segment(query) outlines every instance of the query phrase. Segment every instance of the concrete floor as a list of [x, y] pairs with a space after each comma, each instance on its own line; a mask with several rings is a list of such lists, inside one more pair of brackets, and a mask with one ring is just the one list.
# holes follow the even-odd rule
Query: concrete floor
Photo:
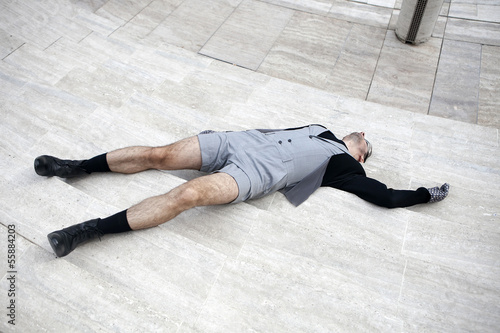
[[[500, 112], [500, 20], [497, 1], [445, 1], [431, 40], [417, 47], [400, 43], [393, 32], [402, 2], [391, 0], [360, 2], [337, 0], [295, 1], [216, 0], [58, 1], [1, 1], [0, 6], [0, 186], [0, 243], [5, 257], [0, 272], [0, 302], [4, 311], [0, 325], [1, 332], [244, 332], [497, 332], [500, 327], [500, 157], [499, 142]], [[134, 175], [100, 174], [69, 180], [39, 178], [32, 169], [33, 158], [44, 153], [67, 158], [87, 158], [125, 145], [163, 145], [206, 129], [224, 130], [291, 127], [312, 123], [323, 123], [339, 135], [363, 129], [375, 147], [371, 160], [364, 166], [367, 174], [399, 190], [451, 183], [450, 197], [440, 203], [391, 210], [375, 207], [350, 194], [323, 187], [296, 209], [280, 193], [242, 204], [194, 209], [159, 227], [143, 231], [103, 237], [101, 242], [90, 242], [63, 258], [55, 258], [46, 239], [47, 233], [78, 222], [115, 213], [147, 197], [165, 192], [200, 173], [150, 171]], [[15, 326], [9, 324], [9, 305], [15, 301]], [[9, 268], [8, 257], [15, 243], [15, 263]]]

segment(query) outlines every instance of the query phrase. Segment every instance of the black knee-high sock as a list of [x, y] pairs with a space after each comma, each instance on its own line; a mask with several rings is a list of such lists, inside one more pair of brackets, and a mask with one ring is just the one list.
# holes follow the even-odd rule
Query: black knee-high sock
[[97, 227], [103, 234], [118, 233], [124, 232], [133, 230], [129, 226], [126, 214], [126, 210], [123, 211], [109, 217], [103, 219], [99, 219], [98, 224], [97, 222]]
[[106, 153], [94, 157], [88, 160], [83, 161], [82, 164], [82, 168], [86, 170], [86, 172], [90, 173], [95, 172], [109, 172], [111, 171], [107, 162], [106, 157]]

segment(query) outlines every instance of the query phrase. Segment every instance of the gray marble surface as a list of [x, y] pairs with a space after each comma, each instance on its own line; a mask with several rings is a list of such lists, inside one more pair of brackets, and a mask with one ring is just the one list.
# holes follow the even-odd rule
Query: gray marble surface
[[0, 30], [0, 57], [3, 61], [6, 57], [24, 44], [22, 40], [18, 38], [13, 36], [5, 31], [1, 29]]
[[[128, 22], [112, 33], [113, 37], [139, 41], [145, 38], [167, 18], [182, 2], [182, 0], [156, 0], [151, 2], [144, 7], [137, 13], [126, 21]], [[117, 37], [121, 35], [123, 37]]]
[[482, 21], [478, 21], [462, 19], [456, 19], [450, 17], [447, 22], [445, 34], [445, 38], [450, 39], [476, 43], [500, 46], [500, 24]]
[[332, 0], [261, 0], [268, 3], [292, 9], [309, 13], [324, 15], [328, 13], [331, 9], [333, 7]]
[[348, 36], [345, 41], [343, 48], [333, 68], [325, 86], [325, 90], [356, 98], [366, 99], [371, 85], [379, 57], [385, 37], [385, 30], [373, 27], [369, 28], [363, 25], [357, 24], [353, 24]]
[[406, 44], [400, 42], [393, 31], [387, 31], [387, 35], [380, 56], [367, 99], [369, 101], [376, 102], [381, 104], [394, 106], [415, 112], [423, 113], [427, 113], [433, 90], [434, 81], [441, 48], [442, 40], [437, 38], [430, 38], [427, 42], [416, 47]]
[[227, 21], [226, 20], [200, 51], [201, 54], [249, 69], [256, 70], [260, 65], [266, 56], [276, 40], [291, 18], [294, 12], [290, 9], [286, 9], [253, 0], [244, 0]]
[[498, 128], [500, 123], [500, 115], [498, 111], [500, 106], [500, 95], [498, 92], [500, 88], [500, 79], [499, 81], [500, 68], [498, 65], [500, 62], [500, 47], [496, 46], [490, 46], [484, 45], [482, 48], [481, 75], [478, 112], [478, 124], [489, 126], [494, 126]]
[[333, 4], [328, 16], [343, 20], [381, 28], [386, 28], [390, 20], [392, 12], [392, 8], [381, 7], [353, 1], [337, 0], [333, 2]]
[[456, 1], [451, 2], [450, 7], [449, 15], [453, 17], [462, 18], [475, 21], [483, 21], [496, 23], [500, 23], [500, 13], [498, 10], [498, 4], [494, 1], [480, 1], [469, 2], [465, 1], [455, 2]]
[[478, 96], [480, 81], [481, 67], [481, 45], [464, 42], [449, 40], [444, 40], [438, 67], [436, 77], [432, 98], [428, 114], [457, 119], [473, 123], [477, 121], [478, 109]]
[[[259, 68], [258, 71], [272, 76], [305, 84], [321, 89], [359, 98], [366, 98], [371, 82], [379, 54], [385, 35], [385, 30], [347, 22], [327, 17], [319, 19], [314, 15], [303, 13], [296, 13]], [[347, 76], [350, 80], [346, 81]]]
[[[0, 5], [0, 245], [6, 254], [8, 225], [16, 225], [16, 327], [9, 325], [5, 313], [0, 321], [1, 332], [229, 332], [252, 331], [277, 332], [496, 332], [500, 324], [500, 231], [499, 69], [498, 22], [481, 14], [473, 20], [457, 4], [492, 5], [489, 1], [450, 3], [453, 17], [441, 12], [442, 27], [429, 42], [415, 47], [398, 42], [389, 23], [401, 2], [383, 1], [195, 1], [161, 0], [154, 1], [60, 0], [47, 2], [3, 1]], [[44, 153], [72, 159], [87, 158], [124, 146], [166, 144], [206, 129], [223, 130], [290, 127], [322, 122], [340, 137], [355, 130], [364, 131], [374, 146], [374, 154], [364, 166], [367, 175], [400, 190], [451, 183], [451, 193], [444, 202], [390, 210], [374, 206], [351, 194], [322, 187], [299, 207], [294, 207], [279, 193], [243, 204], [195, 208], [156, 228], [119, 235], [108, 235], [83, 245], [65, 258], [56, 258], [47, 242], [46, 233], [92, 218], [109, 216], [149, 196], [158, 195], [201, 174], [195, 171], [168, 172], [152, 170], [135, 175], [99, 174], [68, 180], [38, 177], [33, 171], [33, 158]], [[207, 45], [230, 59], [263, 59], [255, 71], [198, 53]], [[259, 24], [264, 9], [288, 19], [279, 31]], [[0, 266], [0, 304], [6, 308], [10, 283], [7, 262]], [[452, 106], [472, 105], [475, 99], [477, 120], [469, 113], [436, 114]], [[240, 50], [223, 46], [232, 31], [243, 39]], [[254, 43], [259, 56], [244, 53]], [[347, 7], [357, 9], [339, 15]]]
[[208, 3], [196, 0], [188, 0], [183, 2], [145, 38], [148, 42], [154, 45], [159, 46], [164, 43], [174, 45], [197, 53], [209, 39], [219, 28], [234, 11], [236, 7], [240, 4], [241, 0], [230, 0], [232, 1], [219, 0], [211, 1]]
[[[309, 85], [318, 88], [324, 88], [334, 68], [352, 27], [350, 23], [326, 17], [317, 17], [311, 14], [297, 12], [291, 20], [257, 71], [268, 75]], [[316, 64], [311, 67], [312, 63]]]

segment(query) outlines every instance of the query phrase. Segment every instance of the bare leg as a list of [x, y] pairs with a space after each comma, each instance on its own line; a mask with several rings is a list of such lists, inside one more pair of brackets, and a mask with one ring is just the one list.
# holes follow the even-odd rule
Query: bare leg
[[141, 147], [141, 146], [122, 148], [108, 153], [106, 157], [110, 170], [114, 172], [130, 174], [150, 169], [172, 170], [187, 169], [192, 169], [199, 170], [201, 167], [201, 153], [197, 135], [168, 145], [160, 147]]
[[[102, 234], [115, 233], [152, 227], [169, 221], [185, 210], [198, 206], [214, 205], [230, 203], [237, 198], [239, 191], [236, 181], [229, 175], [225, 173], [216, 173], [188, 181], [165, 194], [149, 198], [126, 210], [104, 219], [94, 219], [65, 228], [48, 234], [49, 243], [57, 256], [61, 257], [70, 253], [80, 244]], [[111, 172], [132, 173], [154, 168], [171, 170], [176, 169], [201, 169], [201, 154], [198, 137], [192, 137], [164, 147], [133, 147], [116, 150], [105, 155]]]
[[177, 187], [165, 194], [149, 198], [132, 207], [127, 210], [127, 218], [131, 229], [136, 230], [156, 226], [172, 219], [182, 212], [191, 208], [198, 206], [214, 205], [230, 203], [238, 196], [238, 187], [236, 181], [229, 175], [225, 173], [216, 173], [209, 175], [197, 178], [187, 182]]
[[50, 245], [58, 257], [66, 256], [80, 244], [104, 234], [115, 233], [141, 229], [156, 226], [173, 218], [185, 210], [198, 206], [224, 204], [232, 201], [238, 196], [238, 187], [236, 181], [229, 175], [225, 173], [216, 173], [189, 181], [175, 188], [167, 194], [149, 198], [127, 210], [104, 219], [95, 219], [80, 223], [51, 233], [47, 235]]
[[[136, 230], [156, 226], [172, 219], [185, 210], [198, 206], [225, 204], [231, 202], [237, 197], [239, 192], [236, 181], [229, 175], [225, 173], [216, 173], [188, 181], [165, 194], [149, 198], [132, 207], [127, 210], [127, 220], [131, 229]], [[193, 169], [198, 170], [202, 167], [201, 152], [198, 137], [194, 136], [166, 146], [158, 147], [132, 147], [116, 150], [107, 154], [108, 165], [111, 171], [123, 173], [134, 173], [149, 169], [173, 170], [184, 169]]]

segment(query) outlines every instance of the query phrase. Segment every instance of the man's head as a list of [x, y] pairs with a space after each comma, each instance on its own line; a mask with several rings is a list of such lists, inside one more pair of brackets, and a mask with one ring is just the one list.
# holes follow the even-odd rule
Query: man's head
[[364, 132], [353, 132], [342, 139], [346, 145], [350, 153], [355, 159], [361, 163], [364, 163], [371, 156], [372, 152], [372, 145], [364, 138], [365, 134]]

